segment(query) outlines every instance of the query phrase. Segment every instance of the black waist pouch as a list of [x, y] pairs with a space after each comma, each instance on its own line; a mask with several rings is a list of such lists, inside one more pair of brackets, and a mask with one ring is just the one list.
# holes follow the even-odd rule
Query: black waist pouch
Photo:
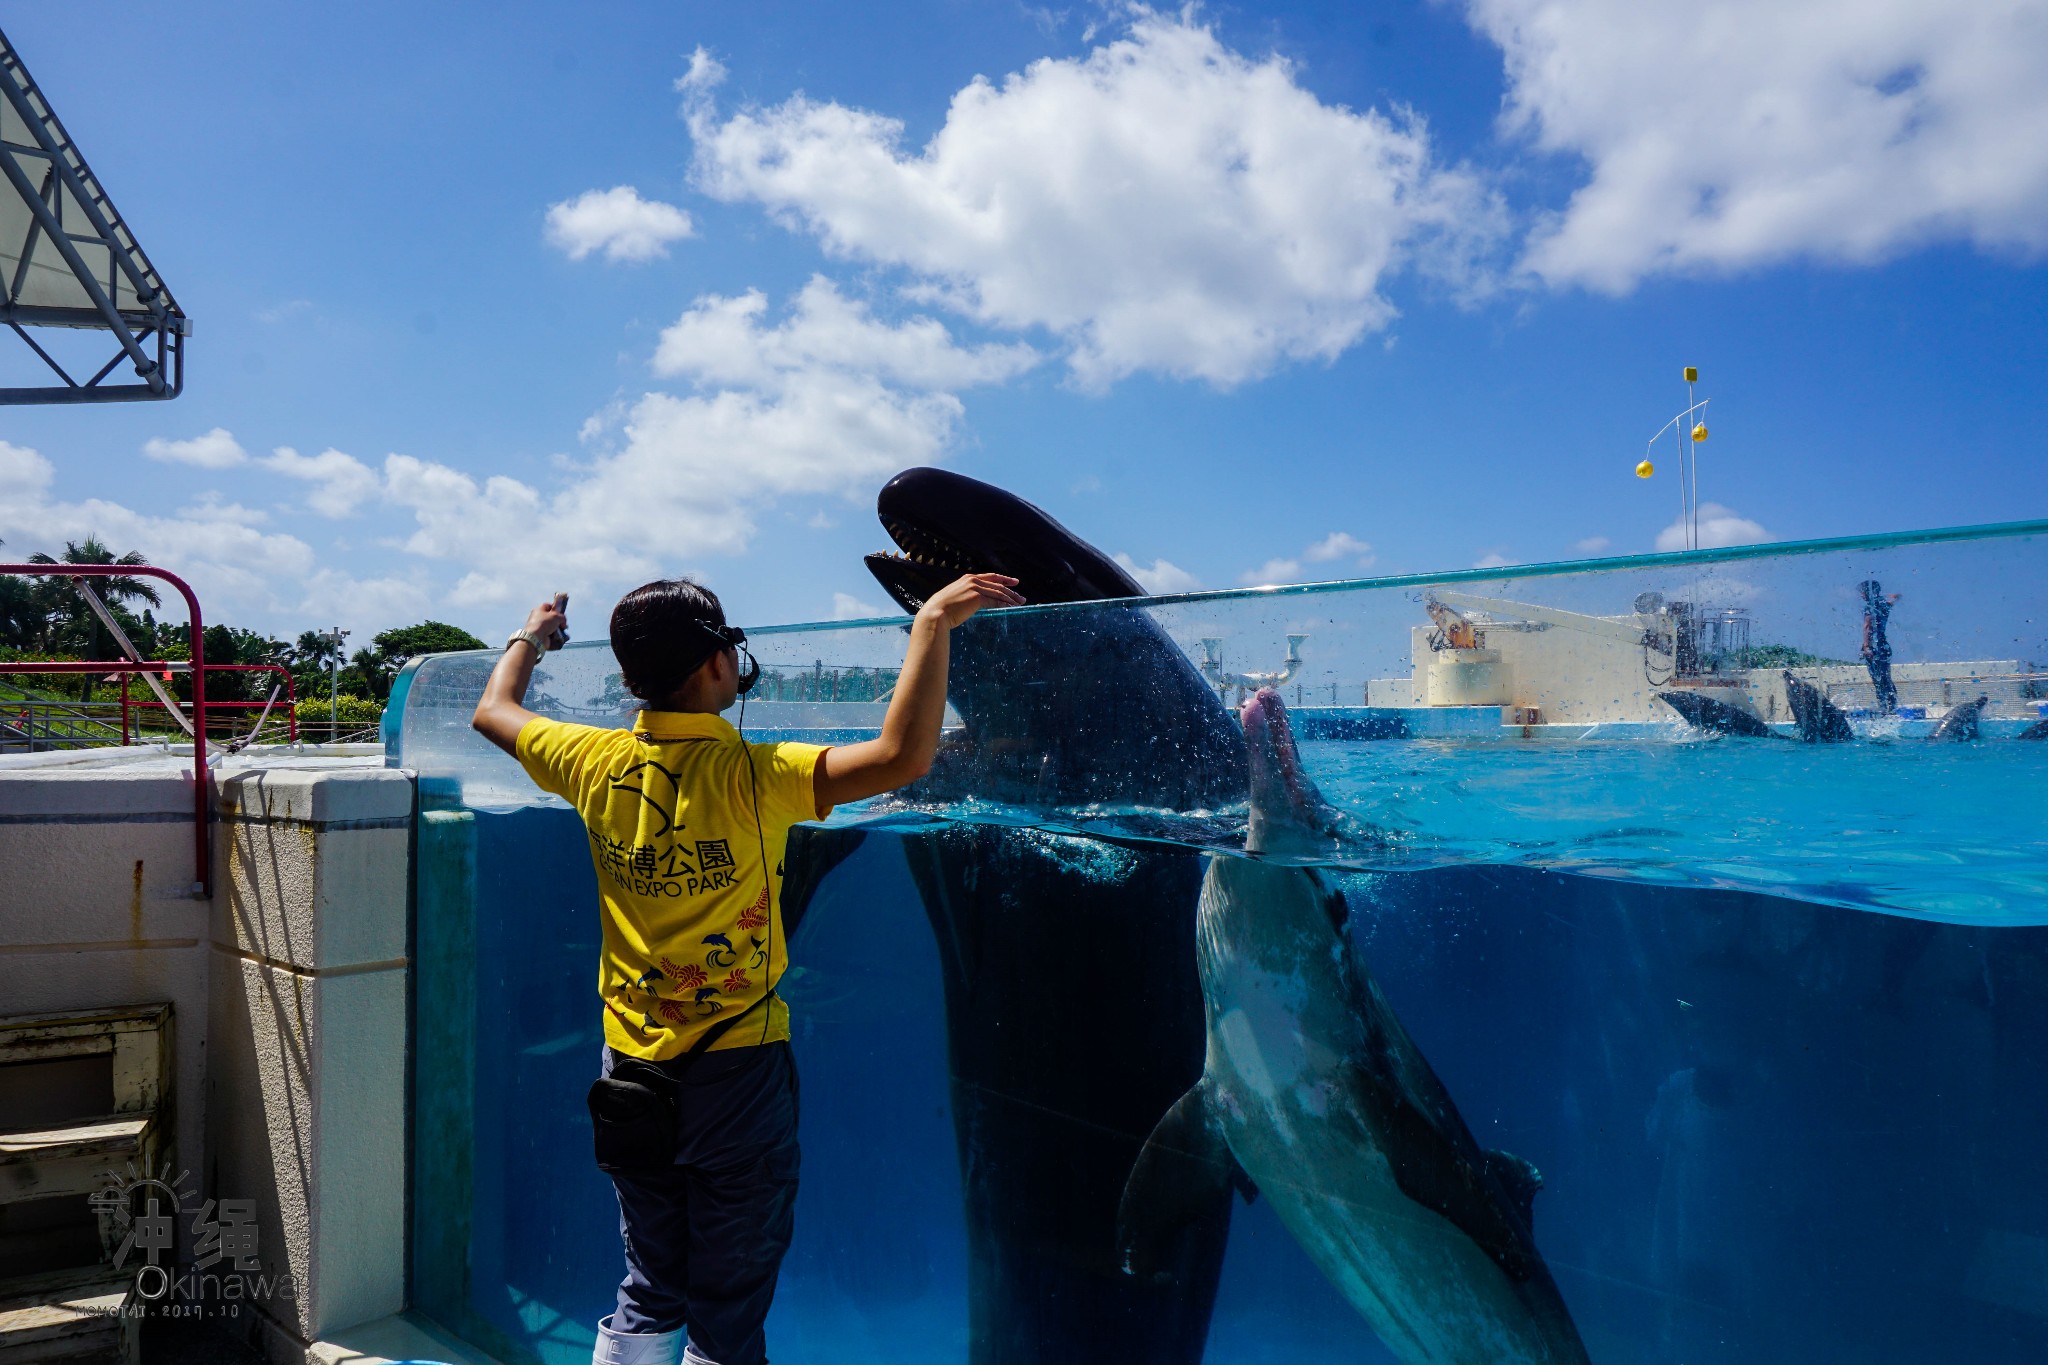
[[677, 1151], [679, 1082], [659, 1067], [643, 1060], [622, 1058], [615, 1061], [610, 1074], [594, 1081], [586, 1097], [594, 1128], [596, 1164], [606, 1173], [631, 1175], [657, 1172], [672, 1165]]

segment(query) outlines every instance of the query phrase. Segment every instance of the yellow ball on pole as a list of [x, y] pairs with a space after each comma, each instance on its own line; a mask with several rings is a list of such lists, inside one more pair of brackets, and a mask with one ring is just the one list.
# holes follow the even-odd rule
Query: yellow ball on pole
[[1646, 458], [1634, 468], [1637, 478], [1648, 479], [1654, 474], [1654, 464]]
[[1692, 429], [1691, 438], [1694, 442], [1704, 442], [1708, 437], [1708, 430], [1705, 422], [1700, 422]]

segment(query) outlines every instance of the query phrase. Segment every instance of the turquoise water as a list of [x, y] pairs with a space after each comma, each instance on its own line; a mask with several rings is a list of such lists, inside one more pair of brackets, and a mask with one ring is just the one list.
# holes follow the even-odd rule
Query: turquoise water
[[[2047, 744], [1795, 746], [1723, 739], [1673, 743], [1317, 743], [1303, 746], [1308, 770], [1357, 825], [1332, 856], [1349, 910], [1351, 941], [1482, 1144], [1517, 1152], [1544, 1171], [1534, 1233], [1595, 1362], [2012, 1362], [2048, 1360], [2048, 903]], [[994, 1151], [955, 1135], [963, 1072], [945, 1001], [996, 980], [971, 1017], [1048, 1074], [1143, 1064], [1173, 1093], [1199, 1069], [1199, 1017], [1154, 1058], [1122, 1054], [1133, 1023], [1181, 1006], [1163, 976], [1192, 952], [1174, 924], [1142, 953], [1110, 948], [1123, 907], [1163, 886], [1194, 888], [1203, 858], [1241, 841], [1244, 812], [1052, 811], [956, 807], [842, 813], [865, 837], [822, 881], [792, 938], [791, 1000], [803, 1086], [804, 1167], [797, 1234], [769, 1330], [777, 1361], [908, 1362], [1015, 1359], [971, 1325], [963, 1172]], [[421, 832], [415, 1300], [425, 1312], [512, 1359], [581, 1363], [619, 1271], [615, 1207], [591, 1159], [582, 1099], [598, 1057], [595, 891], [581, 826], [558, 805], [467, 811], [431, 814]], [[1262, 1201], [1235, 1207], [1204, 1358], [1219, 1362], [1392, 1361]], [[992, 883], [980, 892], [1027, 951], [984, 962], [964, 981], [936, 939], [916, 872], [944, 848], [978, 850]], [[1051, 1148], [1101, 1142], [1098, 1119], [1039, 1103], [1032, 1120]], [[1092, 1265], [1102, 1247], [1052, 1249]]]
[[[1514, 864], [1643, 882], [1753, 891], [1932, 919], [1999, 925], [2048, 924], [2048, 744], [1991, 741], [1960, 744], [1908, 740], [1821, 747], [1752, 739], [1684, 738], [1569, 743], [1432, 740], [1371, 743], [1305, 742], [1302, 757], [1328, 800], [1357, 818], [1356, 839], [1332, 853], [1335, 864], [1371, 870], [1408, 870], [1465, 863]], [[932, 816], [1048, 826], [1081, 833], [1163, 839], [1228, 848], [1242, 844], [1244, 807], [1197, 813], [1095, 808], [1047, 812], [968, 804], [929, 808]]]

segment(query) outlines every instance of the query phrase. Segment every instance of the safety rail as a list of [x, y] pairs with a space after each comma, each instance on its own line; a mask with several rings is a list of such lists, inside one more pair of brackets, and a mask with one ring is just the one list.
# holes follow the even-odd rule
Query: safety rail
[[[205, 897], [210, 899], [212, 890], [211, 847], [211, 790], [207, 752], [205, 678], [203, 612], [193, 591], [178, 574], [150, 565], [96, 565], [30, 563], [24, 564], [0, 564], [0, 575], [78, 579], [101, 577], [153, 577], [167, 582], [179, 592], [187, 606], [190, 643], [191, 719], [193, 734], [193, 788], [195, 879]], [[119, 667], [124, 674], [136, 671], [141, 665], [125, 662]], [[55, 671], [74, 671], [66, 666]]]
[[[132, 745], [140, 734], [139, 712], [168, 710], [160, 700], [132, 698], [128, 683], [133, 675], [145, 672], [162, 675], [166, 682], [175, 674], [192, 671], [186, 661], [16, 661], [0, 663], [0, 675], [120, 674], [121, 692], [118, 701], [98, 702], [29, 698], [0, 700], [0, 725], [11, 715], [28, 716], [38, 712], [91, 723], [119, 737], [119, 744]], [[204, 670], [210, 675], [226, 672], [265, 672], [277, 674], [280, 680], [267, 700], [215, 699], [208, 702], [207, 711], [259, 711], [258, 727], [278, 702], [281, 687], [290, 743], [298, 741], [295, 684], [289, 669], [273, 664], [207, 664]], [[119, 730], [99, 718], [119, 715]]]

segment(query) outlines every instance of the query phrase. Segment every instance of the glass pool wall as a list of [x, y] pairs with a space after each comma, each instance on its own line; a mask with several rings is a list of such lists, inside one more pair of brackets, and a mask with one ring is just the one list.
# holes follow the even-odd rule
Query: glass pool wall
[[[777, 1361], [1104, 1361], [1383, 1361], [1397, 1360], [1287, 1229], [1270, 1197], [1234, 1202], [1219, 1265], [1134, 1296], [1113, 1244], [1124, 1164], [1202, 1066], [1205, 1027], [1194, 963], [1195, 902], [1207, 860], [1241, 854], [1245, 795], [1196, 790], [1204, 726], [1181, 682], [1280, 671], [1309, 774], [1353, 822], [1320, 860], [1348, 908], [1347, 940], [1482, 1146], [1514, 1152], [1542, 1170], [1533, 1236], [1594, 1362], [2048, 1360], [2048, 758], [2048, 742], [2026, 741], [2048, 696], [2048, 525], [988, 614], [956, 635], [955, 762], [911, 801], [847, 810], [792, 839], [792, 881], [806, 882], [786, 983], [803, 1083], [803, 1187], [769, 1341]], [[582, 1362], [620, 1273], [615, 1203], [592, 1158], [583, 1100], [599, 1050], [593, 871], [579, 822], [467, 729], [491, 655], [421, 660], [386, 719], [392, 761], [420, 773], [412, 1281], [415, 1307], [508, 1361]], [[840, 743], [871, 734], [904, 645], [901, 620], [749, 630], [773, 689], [748, 706], [747, 732]], [[582, 643], [548, 659], [535, 680], [536, 709], [607, 726], [631, 717], [606, 647]], [[1425, 705], [1433, 663], [1453, 700], [1484, 696], [1486, 656], [1428, 648], [1429, 602], [1451, 606], [1545, 706]], [[1888, 626], [1903, 715], [1881, 715], [1860, 661], [1863, 579], [1902, 595]], [[1853, 737], [1809, 745], [1790, 734], [1781, 666], [1826, 692]], [[1770, 737], [1711, 736], [1686, 725], [1658, 691], [1701, 694], [1750, 709]], [[1987, 696], [1976, 740], [1935, 739], [1946, 709]], [[1310, 1193], [1343, 1175], [1309, 1163], [1298, 1174]]]

